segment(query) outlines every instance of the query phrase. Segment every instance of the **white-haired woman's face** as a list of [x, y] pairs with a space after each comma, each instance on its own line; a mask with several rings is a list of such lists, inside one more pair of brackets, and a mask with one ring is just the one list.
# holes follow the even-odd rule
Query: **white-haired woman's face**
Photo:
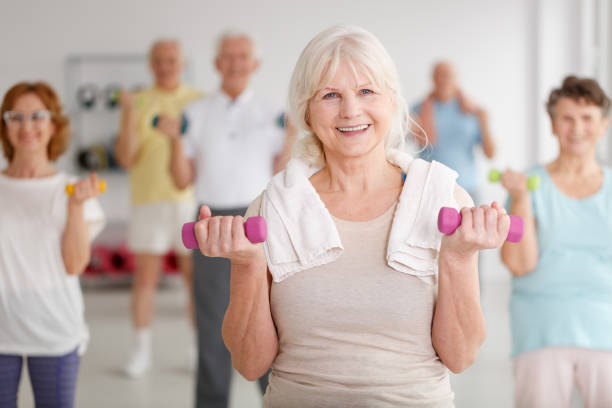
[[358, 72], [356, 77], [348, 64], [341, 63], [333, 79], [315, 94], [309, 103], [308, 112], [308, 122], [312, 130], [322, 143], [327, 160], [332, 156], [343, 157], [357, 157], [366, 155], [381, 146], [384, 151], [384, 139], [390, 129], [393, 113], [393, 105], [390, 93], [374, 84], [362, 73]]

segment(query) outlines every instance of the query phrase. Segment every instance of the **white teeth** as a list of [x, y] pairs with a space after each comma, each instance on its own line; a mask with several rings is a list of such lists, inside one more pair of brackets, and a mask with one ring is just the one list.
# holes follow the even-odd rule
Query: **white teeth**
[[341, 131], [344, 132], [358, 131], [362, 130], [367, 129], [369, 125], [358, 125], [360, 126], [350, 127], [342, 127], [337, 129]]

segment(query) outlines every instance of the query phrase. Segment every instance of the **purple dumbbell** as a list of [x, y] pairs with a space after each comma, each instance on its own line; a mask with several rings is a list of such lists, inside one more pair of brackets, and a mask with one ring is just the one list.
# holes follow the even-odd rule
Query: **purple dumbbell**
[[[439, 212], [438, 219], [438, 227], [439, 231], [447, 235], [453, 234], [456, 229], [460, 226], [462, 218], [461, 214], [455, 209], [451, 207], [442, 207]], [[507, 241], [516, 243], [521, 241], [524, 229], [524, 224], [523, 220], [520, 216], [510, 215], [510, 227], [508, 235], [506, 239]]]
[[[251, 243], [260, 243], [265, 241], [267, 236], [267, 226], [264, 218], [260, 216], [255, 216], [247, 219], [244, 224], [245, 234]], [[184, 246], [188, 249], [193, 249], [198, 248], [198, 243], [195, 236], [194, 227], [197, 222], [190, 222], [184, 224], [182, 228], [182, 239]]]

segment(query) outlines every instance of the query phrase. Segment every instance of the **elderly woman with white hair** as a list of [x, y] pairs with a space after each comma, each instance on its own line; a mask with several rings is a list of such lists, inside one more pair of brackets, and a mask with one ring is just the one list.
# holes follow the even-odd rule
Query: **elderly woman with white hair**
[[[200, 250], [206, 255], [226, 257], [231, 260], [230, 301], [223, 324], [223, 336], [237, 370], [250, 381], [272, 369], [264, 401], [265, 407], [359, 407], [392, 406], [453, 407], [448, 369], [458, 374], [472, 364], [485, 337], [485, 322], [480, 305], [477, 259], [479, 249], [500, 247], [509, 231], [509, 218], [498, 204], [473, 208], [470, 196], [455, 183], [457, 173], [438, 163], [428, 163], [401, 152], [408, 118], [395, 67], [383, 46], [372, 34], [360, 28], [340, 26], [322, 31], [306, 46], [298, 61], [291, 80], [289, 96], [290, 119], [300, 132], [299, 148], [285, 171], [274, 177], [263, 194], [252, 203], [246, 215], [263, 215], [268, 225], [268, 238], [264, 244], [252, 244], [245, 236], [242, 217], [211, 217], [209, 209], [203, 205], [195, 231]], [[438, 208], [451, 205], [461, 208], [463, 222], [454, 234], [442, 237], [435, 227]]]

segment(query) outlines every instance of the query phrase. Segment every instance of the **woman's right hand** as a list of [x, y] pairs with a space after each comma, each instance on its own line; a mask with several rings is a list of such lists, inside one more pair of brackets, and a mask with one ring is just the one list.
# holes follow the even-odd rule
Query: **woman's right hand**
[[254, 244], [249, 241], [245, 234], [244, 225], [244, 220], [242, 216], [218, 216], [212, 217], [210, 208], [204, 204], [200, 209], [200, 213], [198, 221], [195, 225], [194, 230], [200, 251], [205, 255], [211, 257], [221, 257], [228, 258], [235, 265], [253, 266], [258, 265], [265, 266], [261, 270], [265, 270], [266, 263], [264, 250], [262, 244]]
[[525, 198], [529, 195], [528, 186], [528, 176], [524, 173], [520, 172], [516, 172], [510, 169], [506, 169], [501, 176], [500, 181], [503, 187], [507, 190], [513, 201], [518, 201]]

